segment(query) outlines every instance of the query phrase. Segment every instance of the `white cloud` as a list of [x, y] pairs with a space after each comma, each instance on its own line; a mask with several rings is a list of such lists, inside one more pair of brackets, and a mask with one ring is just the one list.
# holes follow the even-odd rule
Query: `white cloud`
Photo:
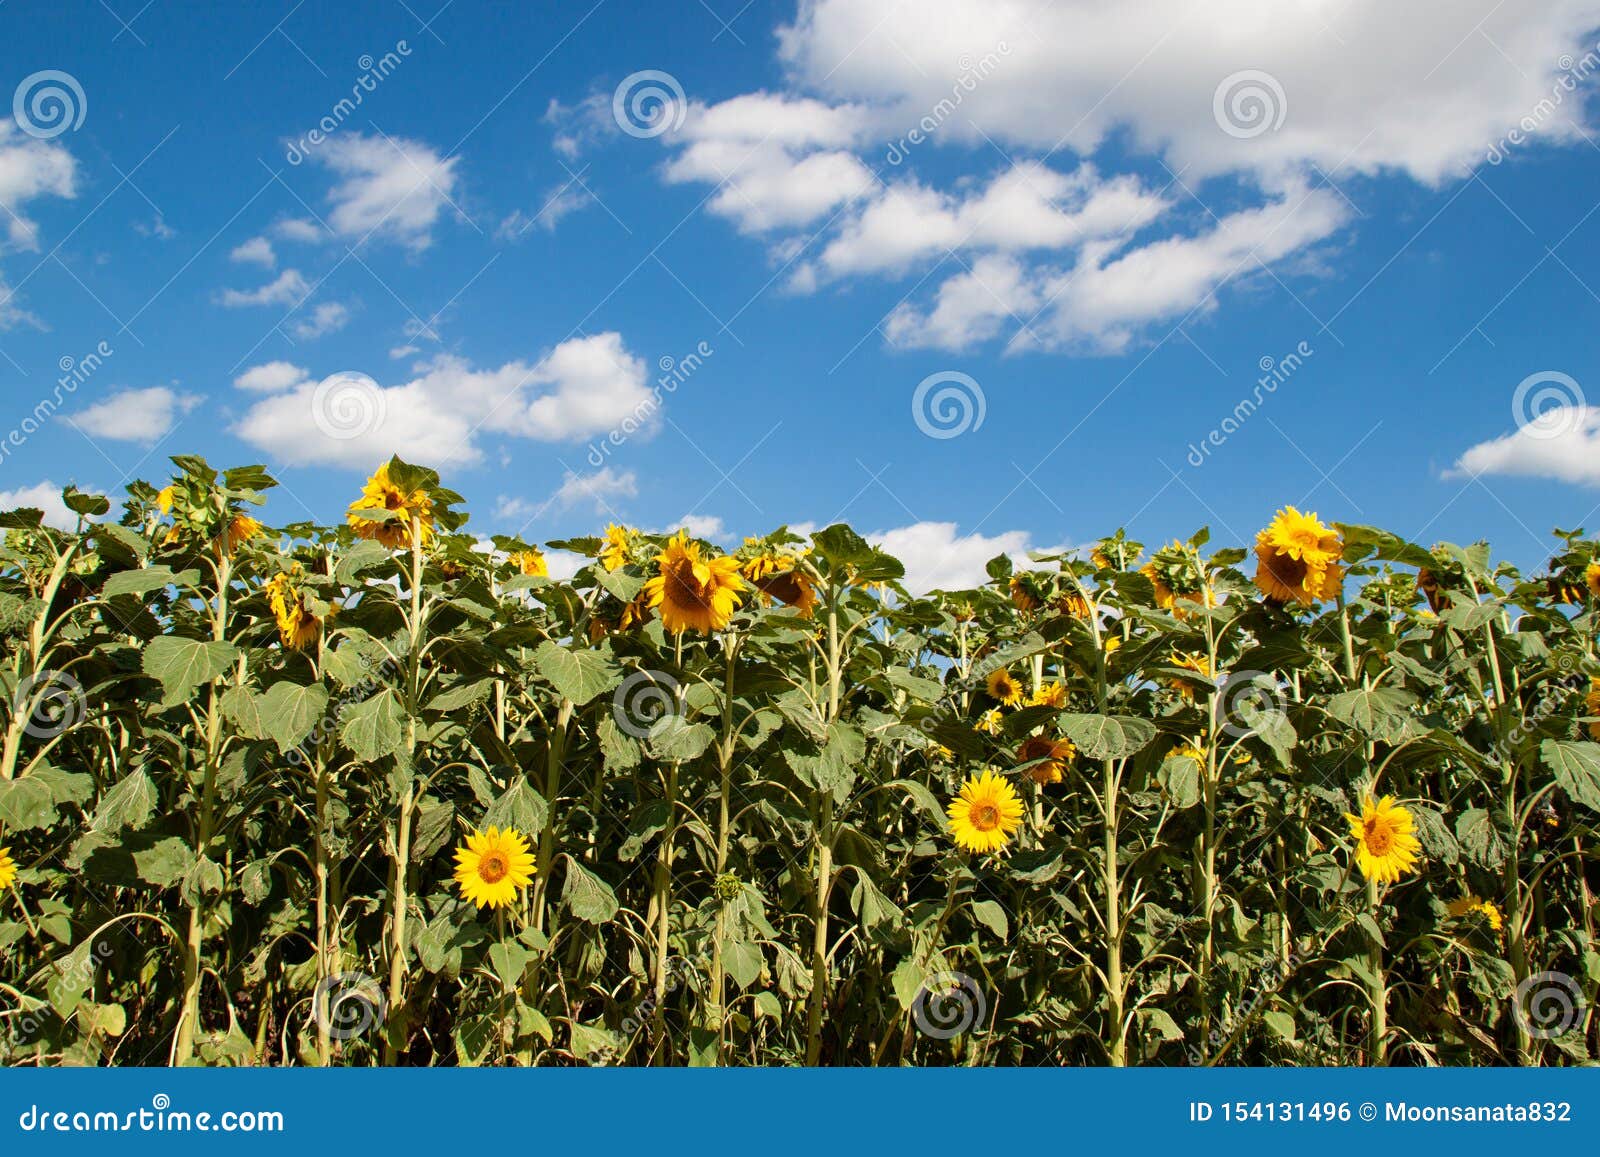
[[685, 528], [692, 537], [715, 541], [723, 539], [727, 534], [722, 517], [686, 514], [673, 523], [673, 528]]
[[[803, 0], [793, 26], [779, 30], [786, 88], [689, 108], [682, 128], [662, 136], [667, 181], [717, 185], [708, 206], [767, 243], [772, 261], [790, 263], [787, 286], [798, 293], [865, 276], [929, 279], [883, 326], [891, 343], [953, 349], [1001, 339], [1012, 349], [1122, 350], [1194, 310], [1209, 311], [1221, 286], [1274, 263], [1302, 262], [1350, 221], [1350, 209], [1324, 178], [1397, 173], [1431, 184], [1465, 175], [1515, 126], [1550, 144], [1584, 140], [1586, 94], [1559, 71], [1564, 53], [1581, 56], [1600, 17], [1598, 0], [1547, 0], [1530, 12], [1491, 0], [1420, 0], [1401, 9], [1373, 0], [1277, 7], [1267, 20], [1254, 0], [1224, 0], [1199, 8], [1184, 0], [1133, 5], [1097, 0]], [[1108, 172], [1111, 165], [1138, 166], [1147, 178]]]
[[33, 485], [0, 491], [0, 510], [31, 508], [42, 511], [45, 525], [66, 531], [76, 530], [79, 516], [68, 508], [62, 498], [62, 487], [48, 480]]
[[313, 243], [326, 239], [329, 235], [325, 229], [310, 220], [301, 218], [288, 218], [280, 220], [273, 225], [272, 232], [281, 239], [294, 242]]
[[235, 387], [251, 392], [270, 393], [280, 392], [307, 381], [309, 376], [305, 370], [285, 361], [274, 361], [249, 368], [234, 380]]
[[577, 572], [593, 560], [584, 556], [561, 550], [546, 550], [543, 551], [550, 578], [557, 581], [569, 580], [576, 576]]
[[44, 196], [53, 196], [70, 199], [76, 196], [76, 162], [66, 148], [49, 141], [36, 139], [23, 134], [9, 118], [0, 121], [0, 204], [8, 210], [2, 214], [5, 235], [13, 249], [35, 250], [39, 248], [36, 224], [22, 215], [25, 202]]
[[341, 177], [328, 195], [332, 205], [327, 222], [341, 236], [362, 239], [375, 236], [395, 240], [417, 251], [431, 244], [431, 231], [444, 207], [458, 197], [459, 176], [456, 170], [459, 158], [445, 159], [425, 143], [402, 138], [349, 134], [326, 142], [314, 155]]
[[613, 499], [635, 497], [638, 492], [636, 475], [633, 471], [617, 472], [608, 466], [588, 475], [582, 475], [570, 470], [564, 473], [562, 484], [551, 496], [544, 508], [553, 507], [565, 510], [580, 505], [588, 505], [597, 513], [611, 512]]
[[1600, 486], [1600, 407], [1566, 406], [1543, 411], [1536, 419], [1503, 436], [1472, 446], [1462, 454], [1446, 476], [1506, 475], [1557, 479], [1565, 482]]
[[150, 222], [134, 222], [134, 228], [140, 235], [154, 237], [160, 240], [170, 240], [178, 235], [178, 231], [167, 224], [161, 214], [157, 213]]
[[260, 265], [268, 269], [274, 268], [276, 261], [276, 255], [270, 241], [265, 236], [258, 236], [250, 239], [234, 248], [230, 253], [230, 260], [237, 263], [251, 263]]
[[915, 595], [935, 589], [956, 590], [973, 588], [987, 582], [986, 563], [1001, 554], [1024, 559], [1030, 539], [1026, 532], [1013, 530], [990, 536], [979, 534], [959, 535], [956, 522], [920, 522], [909, 526], [868, 534], [868, 540], [901, 561], [905, 567], [904, 585]]
[[416, 367], [417, 376], [401, 385], [375, 386], [370, 396], [352, 395], [359, 411], [372, 415], [350, 437], [334, 437], [324, 431], [325, 425], [351, 434], [347, 416], [335, 421], [325, 409], [319, 426], [315, 383], [309, 381], [254, 404], [233, 429], [241, 438], [294, 466], [315, 463], [365, 467], [394, 453], [435, 466], [481, 462], [481, 438], [494, 434], [545, 442], [580, 440], [608, 431], [641, 412], [652, 415], [656, 407], [645, 363], [627, 351], [619, 334], [611, 332], [565, 341], [533, 364], [515, 360], [496, 369], [476, 369], [459, 357], [441, 355]]
[[520, 210], [515, 210], [502, 220], [496, 231], [496, 237], [505, 241], [519, 241], [531, 227], [537, 226], [552, 233], [561, 219], [593, 203], [594, 199], [587, 189], [574, 180], [548, 191], [544, 196], [539, 209], [530, 216]]
[[296, 269], [286, 269], [273, 281], [253, 290], [225, 289], [219, 301], [227, 308], [237, 308], [268, 305], [281, 306], [292, 306], [297, 304], [309, 294], [312, 287]]
[[72, 425], [92, 437], [152, 444], [169, 432], [180, 417], [190, 412], [204, 400], [202, 396], [180, 393], [168, 387], [152, 387], [143, 389], [126, 389], [115, 393], [105, 401], [87, 407], [67, 418]]
[[391, 359], [400, 360], [414, 355], [421, 352], [419, 347], [415, 345], [408, 344], [394, 347], [388, 351], [388, 355]]
[[303, 316], [291, 326], [291, 334], [298, 340], [311, 340], [342, 329], [349, 322], [350, 312], [348, 306], [339, 302], [325, 302], [317, 304], [309, 316]]

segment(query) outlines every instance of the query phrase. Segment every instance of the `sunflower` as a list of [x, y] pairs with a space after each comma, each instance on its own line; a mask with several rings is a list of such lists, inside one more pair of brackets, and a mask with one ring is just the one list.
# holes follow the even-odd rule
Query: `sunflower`
[[702, 557], [699, 545], [689, 541], [685, 531], [679, 531], [656, 558], [661, 573], [644, 584], [643, 592], [650, 607], [659, 609], [664, 627], [675, 634], [691, 629], [709, 633], [724, 628], [742, 601], [740, 593], [745, 587], [737, 560], [730, 556], [708, 559]]
[[1017, 610], [1024, 614], [1028, 614], [1038, 609], [1041, 600], [1032, 588], [1032, 582], [1021, 575], [1015, 575], [1010, 580], [1008, 589], [1010, 598]]
[[[359, 537], [377, 541], [389, 549], [401, 549], [411, 546], [411, 524], [414, 519], [419, 527], [419, 546], [427, 543], [433, 531], [432, 500], [420, 489], [405, 493], [389, 480], [389, 464], [385, 463], [365, 482], [362, 497], [348, 508], [348, 521]], [[382, 512], [390, 512], [400, 517], [389, 520], [381, 520], [373, 516]]]
[[15, 879], [16, 869], [8, 848], [0, 847], [0, 891], [10, 887]]
[[156, 505], [163, 514], [170, 514], [174, 503], [175, 489], [173, 485], [168, 485], [158, 492], [156, 496]]
[[1474, 895], [1467, 894], [1451, 902], [1447, 907], [1448, 914], [1457, 919], [1476, 913], [1483, 917], [1492, 931], [1498, 933], [1502, 931], [1504, 924], [1503, 912], [1491, 901], [1481, 899]]
[[1087, 622], [1093, 616], [1095, 608], [1086, 598], [1075, 592], [1059, 595], [1053, 604], [1058, 612], [1079, 620]]
[[1174, 747], [1168, 754], [1166, 758], [1187, 758], [1192, 760], [1203, 768], [1208, 760], [1206, 754], [1200, 747], [1187, 742]]
[[[1585, 715], [1600, 717], [1600, 679], [1591, 678], [1590, 687], [1585, 696]], [[1588, 733], [1592, 739], [1600, 740], [1600, 718], [1586, 725]]]
[[522, 575], [534, 577], [548, 577], [548, 567], [544, 554], [539, 550], [531, 548], [527, 550], [512, 553], [509, 557], [509, 561], [516, 566]]
[[742, 562], [739, 567], [742, 575], [760, 591], [766, 604], [775, 599], [796, 608], [806, 617], [811, 617], [817, 602], [814, 582], [809, 573], [798, 567], [798, 557], [764, 550], [757, 555]]
[[604, 533], [604, 543], [598, 557], [605, 570], [613, 571], [627, 564], [631, 558], [631, 532], [625, 528], [614, 523], [608, 525]]
[[1600, 597], [1600, 562], [1590, 562], [1586, 567], [1584, 573], [1584, 583], [1590, 594], [1596, 597]]
[[993, 771], [986, 771], [980, 775], [970, 778], [964, 783], [958, 796], [948, 806], [950, 832], [958, 845], [973, 852], [993, 852], [1004, 848], [1020, 824], [1023, 808], [1021, 801], [1012, 785]]
[[1357, 860], [1364, 875], [1376, 882], [1396, 883], [1401, 875], [1415, 871], [1420, 851], [1420, 843], [1414, 833], [1414, 821], [1408, 810], [1394, 801], [1394, 796], [1386, 796], [1375, 803], [1369, 795], [1364, 804], [1361, 816], [1346, 814], [1357, 844]]
[[1030, 696], [1028, 702], [1030, 706], [1048, 706], [1059, 710], [1065, 707], [1067, 699], [1067, 690], [1063, 683], [1055, 682], [1050, 684], [1042, 686]]
[[1019, 706], [1023, 698], [1023, 686], [1005, 669], [1001, 668], [992, 672], [986, 677], [985, 684], [988, 696], [1007, 706]]
[[1342, 548], [1337, 532], [1320, 522], [1315, 513], [1303, 514], [1292, 506], [1280, 509], [1271, 524], [1258, 533], [1255, 551], [1258, 562], [1255, 583], [1269, 598], [1281, 603], [1297, 602], [1306, 606], [1335, 596], [1343, 577], [1343, 570], [1339, 563]]
[[1032, 736], [1023, 741], [1016, 754], [1018, 764], [1034, 764], [1024, 772], [1040, 786], [1061, 782], [1064, 770], [1076, 756], [1075, 746], [1068, 740], [1057, 740], [1042, 736]]
[[1441, 610], [1449, 609], [1453, 604], [1449, 595], [1442, 592], [1437, 576], [1429, 568], [1420, 568], [1416, 578], [1416, 587], [1427, 600], [1430, 611], [1436, 615]]
[[269, 606], [277, 622], [282, 646], [288, 650], [301, 650], [317, 641], [322, 629], [321, 621], [307, 606], [304, 595], [294, 584], [294, 577], [301, 573], [297, 563], [291, 572], [276, 574], [265, 586]]
[[[1193, 671], [1209, 678], [1213, 674], [1209, 660], [1206, 655], [1198, 653], [1191, 654], [1179, 652], [1174, 654], [1171, 662], [1172, 666]], [[1183, 698], [1192, 700], [1198, 687], [1194, 682], [1180, 678], [1168, 679], [1168, 685], [1179, 692]]]
[[534, 861], [527, 839], [514, 828], [499, 829], [493, 826], [482, 832], [475, 831], [467, 835], [464, 846], [457, 848], [454, 878], [466, 900], [473, 902], [480, 909], [510, 907], [518, 897], [518, 891], [530, 882], [534, 873]]
[[983, 713], [974, 724], [974, 730], [993, 736], [999, 734], [1003, 723], [1003, 713], [998, 709], [992, 709]]

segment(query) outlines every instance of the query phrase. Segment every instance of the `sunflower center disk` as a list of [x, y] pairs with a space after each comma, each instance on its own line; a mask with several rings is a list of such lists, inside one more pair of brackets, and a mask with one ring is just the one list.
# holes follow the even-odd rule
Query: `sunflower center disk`
[[996, 806], [985, 804], [974, 807], [971, 812], [971, 821], [974, 827], [981, 831], [990, 831], [995, 829], [999, 822], [999, 812]]
[[479, 862], [478, 871], [479, 876], [485, 883], [494, 884], [504, 879], [509, 873], [509, 866], [504, 856], [500, 853], [495, 852], [483, 856]]
[[1375, 821], [1370, 821], [1365, 827], [1365, 839], [1371, 854], [1378, 856], [1387, 855], [1393, 846], [1393, 834], [1388, 825]]

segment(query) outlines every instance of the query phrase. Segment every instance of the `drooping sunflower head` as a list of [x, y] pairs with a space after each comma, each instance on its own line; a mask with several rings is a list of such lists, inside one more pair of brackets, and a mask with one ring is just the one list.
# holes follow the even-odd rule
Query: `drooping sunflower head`
[[1021, 800], [1011, 784], [993, 771], [986, 771], [965, 781], [958, 795], [948, 806], [950, 831], [957, 844], [967, 850], [981, 853], [998, 851], [1008, 844], [1012, 834], [1020, 825], [1023, 809]]
[[236, 512], [213, 541], [218, 554], [232, 555], [240, 545], [257, 537], [262, 533], [262, 524], [252, 517]]
[[359, 537], [379, 542], [390, 550], [408, 548], [411, 544], [413, 521], [418, 526], [419, 545], [425, 545], [432, 535], [434, 523], [432, 500], [424, 489], [406, 490], [391, 480], [391, 463], [384, 463], [366, 482], [361, 497], [349, 507], [347, 519]]
[[1490, 930], [1497, 934], [1502, 931], [1504, 924], [1503, 914], [1497, 905], [1491, 901], [1482, 899], [1472, 894], [1466, 894], [1447, 905], [1448, 915], [1457, 919], [1475, 915], [1481, 917], [1486, 923]]
[[546, 559], [542, 551], [534, 548], [511, 553], [508, 557], [508, 561], [517, 568], [521, 575], [533, 577], [548, 577], [549, 572]]
[[1025, 615], [1030, 614], [1038, 609], [1042, 601], [1042, 594], [1039, 590], [1037, 580], [1031, 573], [1015, 574], [1009, 581], [1008, 590], [1010, 599], [1019, 612]]
[[739, 573], [739, 562], [731, 556], [705, 558], [698, 543], [689, 541], [686, 531], [680, 531], [655, 558], [660, 573], [647, 581], [642, 593], [647, 597], [649, 606], [659, 610], [664, 628], [675, 634], [690, 630], [710, 633], [725, 628], [741, 602], [745, 584]]
[[479, 907], [504, 908], [516, 902], [519, 890], [531, 883], [535, 867], [528, 840], [514, 828], [500, 829], [491, 825], [486, 831], [473, 831], [455, 852], [456, 866], [453, 876], [464, 898]]
[[10, 887], [15, 879], [16, 871], [15, 865], [8, 848], [0, 847], [0, 891]]
[[1255, 551], [1257, 559], [1256, 585], [1270, 598], [1278, 602], [1308, 605], [1334, 597], [1343, 579], [1343, 569], [1339, 561], [1342, 549], [1337, 532], [1320, 522], [1315, 513], [1303, 514], [1292, 506], [1279, 510], [1272, 523], [1258, 533]]
[[1590, 594], [1596, 598], [1600, 598], [1600, 561], [1587, 563], [1584, 573], [1584, 584]]
[[273, 613], [279, 631], [281, 644], [285, 650], [302, 650], [316, 643], [321, 634], [323, 622], [310, 608], [305, 595], [296, 582], [302, 572], [299, 563], [294, 563], [289, 572], [281, 572], [270, 579], [265, 588], [269, 606]]
[[1139, 572], [1151, 582], [1157, 608], [1179, 612], [1178, 602], [1183, 601], [1198, 603], [1204, 606], [1212, 606], [1215, 602], [1214, 596], [1202, 572], [1197, 553], [1177, 539], [1153, 553], [1150, 561], [1140, 568]]
[[1087, 623], [1094, 616], [1096, 608], [1088, 599], [1075, 591], [1069, 591], [1058, 596], [1054, 601], [1054, 606], [1057, 612]]
[[998, 735], [1002, 729], [1003, 719], [1003, 714], [1000, 709], [996, 708], [982, 713], [974, 724], [974, 729], [982, 733], [990, 735]]
[[[1209, 678], [1213, 674], [1208, 656], [1201, 653], [1186, 653], [1178, 652], [1173, 655], [1171, 662], [1172, 666], [1193, 671]], [[1182, 678], [1172, 678], [1168, 683], [1186, 699], [1192, 699], [1201, 685]]]
[[995, 700], [1007, 706], [1016, 706], [1022, 703], [1024, 693], [1022, 684], [1004, 668], [999, 668], [990, 673], [985, 680], [986, 693]]
[[631, 561], [634, 532], [613, 522], [606, 527], [599, 557], [601, 563], [605, 570], [613, 572]]
[[1414, 833], [1414, 821], [1409, 811], [1395, 801], [1394, 796], [1385, 796], [1376, 802], [1369, 796], [1364, 802], [1361, 816], [1346, 814], [1356, 845], [1357, 862], [1366, 878], [1382, 883], [1395, 883], [1403, 875], [1416, 871], [1421, 848], [1420, 842]]
[[1062, 682], [1057, 681], [1052, 683], [1043, 685], [1029, 697], [1028, 702], [1029, 706], [1047, 706], [1060, 710], [1066, 706], [1067, 698], [1067, 689]]
[[1166, 758], [1188, 758], [1204, 768], [1207, 761], [1206, 752], [1192, 742], [1186, 742], [1173, 747]]
[[803, 550], [797, 555], [773, 548], [761, 540], [746, 539], [746, 550], [756, 551], [740, 561], [740, 573], [761, 593], [763, 604], [776, 600], [799, 610], [804, 617], [811, 617], [817, 603], [815, 582], [811, 573], [799, 563], [809, 549]]
[[[1593, 717], [1600, 717], [1600, 678], [1591, 677], [1589, 689], [1585, 695], [1584, 704], [1584, 714]], [[1586, 728], [1592, 739], [1600, 740], [1600, 718], [1596, 718], [1587, 724]]]
[[1065, 770], [1075, 757], [1076, 749], [1069, 739], [1054, 739], [1044, 736], [1029, 736], [1018, 748], [1016, 758], [1018, 765], [1029, 765], [1024, 772], [1040, 786], [1061, 782]]

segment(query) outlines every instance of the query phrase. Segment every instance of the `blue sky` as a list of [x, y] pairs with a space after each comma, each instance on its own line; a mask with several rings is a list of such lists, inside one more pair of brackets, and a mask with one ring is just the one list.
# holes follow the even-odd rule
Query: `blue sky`
[[[40, 503], [44, 483], [118, 493], [128, 477], [163, 477], [167, 454], [200, 452], [219, 465], [266, 461], [281, 480], [268, 520], [335, 519], [388, 449], [434, 466], [469, 499], [474, 530], [550, 540], [619, 520], [656, 529], [688, 522], [725, 543], [787, 523], [849, 521], [905, 554], [922, 583], [969, 580], [993, 553], [1089, 541], [1120, 526], [1152, 543], [1210, 524], [1214, 540], [1243, 544], [1285, 502], [1429, 541], [1484, 537], [1523, 566], [1543, 562], [1549, 529], [1600, 520], [1600, 385], [1600, 150], [1589, 114], [1600, 5], [1559, 0], [1498, 8], [1492, 3], [1228, 5], [851, 0], [493, 6], [465, 1], [199, 5], [110, 1], [0, 7], [0, 89], [18, 94], [0, 131], [0, 499]], [[919, 383], [942, 373], [984, 416], [955, 437], [912, 410]], [[30, 420], [63, 373], [103, 344], [109, 351], [42, 422]], [[661, 365], [700, 360], [654, 405]], [[1268, 392], [1257, 381], [1290, 353], [1299, 359]]]

